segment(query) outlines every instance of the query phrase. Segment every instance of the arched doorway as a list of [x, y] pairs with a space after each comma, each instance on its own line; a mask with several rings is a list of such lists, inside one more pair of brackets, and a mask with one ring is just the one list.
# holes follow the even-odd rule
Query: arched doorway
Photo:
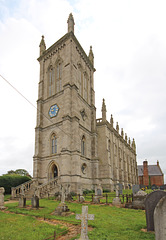
[[58, 176], [58, 169], [56, 165], [54, 164], [52, 167], [52, 174], [53, 178], [59, 177]]
[[58, 177], [59, 173], [57, 165], [53, 162], [54, 163], [50, 164], [48, 171], [48, 179], [49, 181], [54, 179], [54, 178]]

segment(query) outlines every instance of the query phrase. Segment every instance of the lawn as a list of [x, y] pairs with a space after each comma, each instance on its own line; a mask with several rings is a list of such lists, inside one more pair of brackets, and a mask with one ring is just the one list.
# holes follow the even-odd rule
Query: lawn
[[[18, 208], [18, 203], [8, 203], [4, 204], [8, 207], [8, 211], [15, 213], [16, 214], [9, 214], [0, 212], [0, 239], [15, 239], [13, 240], [22, 239], [26, 240], [31, 239], [43, 239], [54, 234], [53, 233], [54, 229], [58, 232], [65, 230], [59, 226], [55, 229], [55, 226], [50, 225], [43, 222], [41, 222], [45, 225], [39, 225], [42, 224], [35, 217], [50, 219], [57, 219], [74, 224], [80, 224], [80, 221], [75, 219], [75, 214], [80, 214], [81, 212], [82, 205], [74, 202], [67, 203], [70, 210], [74, 214], [67, 217], [56, 216], [51, 214], [59, 203], [58, 201], [45, 199], [40, 199], [40, 210], [24, 209]], [[154, 240], [155, 238], [154, 233], [144, 232], [140, 229], [145, 229], [146, 225], [145, 212], [141, 210], [135, 210], [131, 209], [119, 208], [108, 205], [100, 205], [84, 204], [89, 206], [88, 212], [95, 215], [95, 220], [88, 222], [89, 226], [93, 227], [94, 229], [88, 233], [89, 239], [94, 240], [119, 240], [117, 239], [126, 240], [136, 240], [149, 239]], [[22, 237], [20, 229], [23, 229], [24, 233], [24, 239]], [[9, 238], [11, 231], [14, 238]], [[27, 205], [30, 205], [30, 201], [27, 201]], [[5, 222], [9, 222], [9, 224], [5, 224]], [[34, 238], [29, 235], [31, 233]], [[21, 221], [23, 224], [21, 225]]]

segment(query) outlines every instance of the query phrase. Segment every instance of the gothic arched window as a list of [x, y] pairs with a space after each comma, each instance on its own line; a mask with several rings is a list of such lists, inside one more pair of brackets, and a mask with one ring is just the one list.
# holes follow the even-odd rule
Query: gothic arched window
[[85, 153], [85, 136], [83, 136], [81, 140], [81, 155], [83, 155], [84, 157]]
[[54, 94], [54, 90], [55, 76], [55, 69], [51, 67], [50, 68], [48, 72], [48, 96], [52, 96]]
[[56, 66], [57, 73], [56, 82], [56, 92], [58, 92], [62, 90], [62, 63], [58, 61], [58, 62]]
[[51, 153], [53, 154], [57, 153], [57, 139], [54, 133], [51, 138]]

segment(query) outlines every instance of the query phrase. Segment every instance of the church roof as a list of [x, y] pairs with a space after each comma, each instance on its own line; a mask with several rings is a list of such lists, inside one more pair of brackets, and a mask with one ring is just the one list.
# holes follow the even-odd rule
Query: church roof
[[[163, 174], [159, 166], [155, 165], [150, 165], [146, 166], [148, 167], [148, 175], [151, 176], [162, 176]], [[143, 165], [139, 165], [137, 166], [138, 170], [138, 176], [143, 176]]]

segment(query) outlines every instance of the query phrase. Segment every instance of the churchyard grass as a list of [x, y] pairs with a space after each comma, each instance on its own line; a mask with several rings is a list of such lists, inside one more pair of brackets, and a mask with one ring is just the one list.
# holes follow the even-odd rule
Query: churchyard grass
[[57, 234], [66, 230], [67, 230], [67, 228], [63, 226], [59, 225], [54, 226], [37, 220], [37, 219], [31, 216], [26, 216], [13, 214], [2, 212], [0, 210], [0, 230], [1, 228], [0, 235], [0, 239], [3, 240], [11, 239], [12, 240], [29, 240], [27, 239], [36, 240], [42, 240], [50, 236], [54, 235], [55, 230]]
[[12, 195], [6, 194], [8, 195], [4, 195], [4, 201], [9, 201], [11, 196]]
[[[116, 240], [120, 239], [127, 240], [142, 240], [147, 239], [152, 240], [156, 239], [154, 233], [146, 232], [140, 230], [146, 228], [145, 211], [113, 207], [108, 205], [96, 205], [88, 204], [89, 208], [88, 213], [95, 215], [95, 220], [88, 222], [89, 226], [93, 227], [94, 229], [88, 233], [90, 239], [93, 240]], [[8, 211], [15, 213], [26, 214], [27, 218], [31, 218], [36, 221], [38, 221], [32, 216], [42, 218], [63, 220], [63, 221], [72, 223], [73, 224], [80, 224], [80, 221], [75, 219], [75, 214], [80, 214], [81, 212], [82, 204], [77, 203], [73, 202], [66, 202], [71, 212], [76, 213], [71, 215], [66, 217], [56, 216], [52, 214], [57, 206], [58, 206], [59, 202], [52, 199], [48, 200], [49, 199], [40, 199], [40, 208], [35, 210], [25, 208], [25, 209], [18, 208], [18, 203], [8, 203], [4, 204], [8, 207]], [[27, 201], [27, 205], [31, 205], [30, 201]], [[33, 223], [30, 230], [33, 232]], [[19, 215], [13, 214], [13, 216], [21, 216]], [[28, 228], [25, 228], [25, 231], [28, 231]], [[23, 238], [26, 239], [34, 239], [32, 238]], [[49, 234], [52, 235], [52, 232]], [[14, 238], [15, 240], [18, 238]]]

